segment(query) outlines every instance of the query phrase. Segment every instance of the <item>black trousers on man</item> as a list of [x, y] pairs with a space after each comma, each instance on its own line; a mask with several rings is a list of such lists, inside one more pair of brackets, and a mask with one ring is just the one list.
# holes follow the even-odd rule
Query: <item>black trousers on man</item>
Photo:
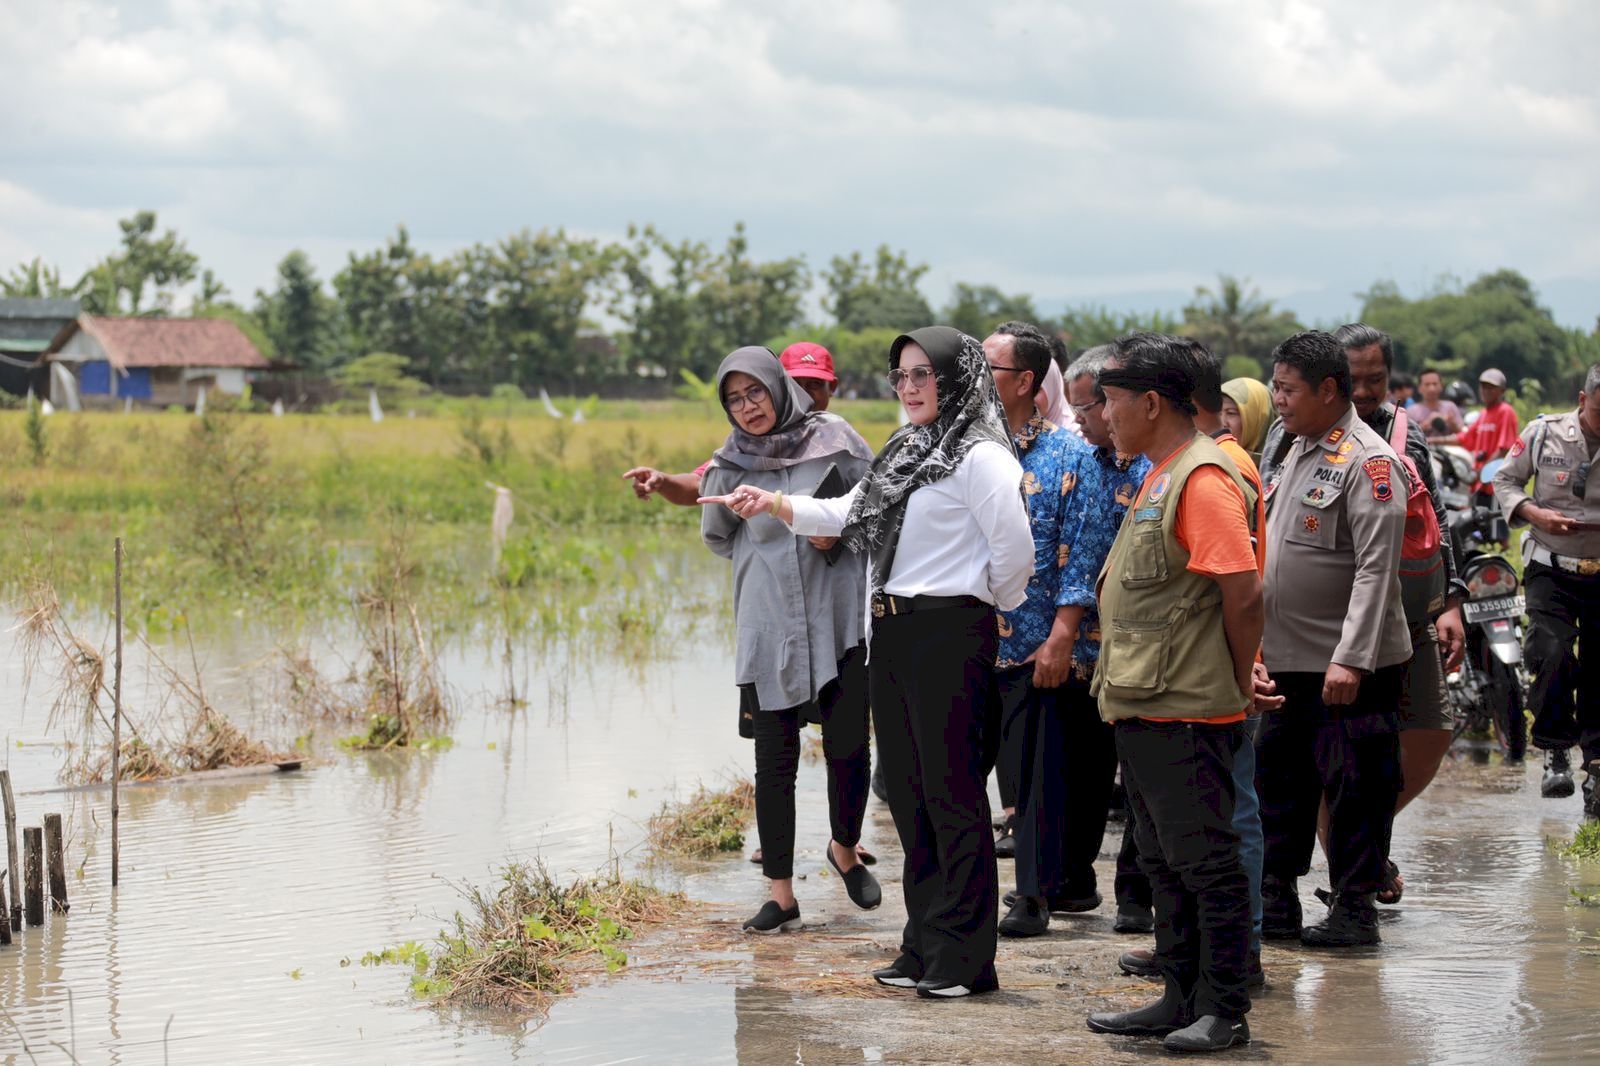
[[1022, 706], [1022, 753], [1017, 802], [1016, 888], [1023, 896], [1089, 898], [1098, 888], [1094, 865], [1103, 841], [1117, 764], [1114, 730], [1100, 718], [1097, 701], [1089, 695], [1089, 682], [1071, 678], [1057, 689], [1036, 689], [1032, 682], [1032, 664], [997, 673], [1002, 709], [1015, 702]]
[[1243, 723], [1222, 725], [1134, 718], [1115, 723], [1116, 750], [1123, 764], [1140, 864], [1153, 890], [1157, 959], [1166, 979], [1187, 999], [1194, 1014], [1240, 1020], [1250, 1009], [1247, 981], [1251, 925], [1249, 879], [1240, 858], [1240, 838], [1234, 826], [1233, 760], [1245, 738]]
[[1363, 677], [1353, 704], [1329, 707], [1322, 701], [1323, 673], [1303, 672], [1273, 674], [1285, 706], [1263, 717], [1257, 748], [1257, 785], [1265, 843], [1264, 875], [1292, 879], [1308, 874], [1315, 844], [1318, 807], [1325, 796], [1329, 812], [1328, 858], [1333, 892], [1361, 894], [1377, 892], [1384, 882], [1396, 801], [1401, 789], [1398, 709], [1405, 667], [1400, 664], [1379, 669]]
[[1537, 748], [1549, 750], [1581, 745], [1583, 760], [1600, 759], [1600, 575], [1583, 576], [1532, 561], [1525, 569], [1525, 594], [1530, 623], [1525, 642], [1528, 667], [1531, 674], [1529, 701], [1535, 714], [1531, 740]]
[[[1149, 911], [1153, 906], [1152, 892], [1149, 880], [1139, 865], [1139, 853], [1136, 839], [1132, 803], [1128, 801], [1125, 809], [1124, 830], [1117, 858], [1114, 885], [1115, 900], [1119, 910], [1125, 908]], [[1129, 775], [1124, 767], [1123, 777], [1125, 789]]]
[[874, 618], [869, 669], [870, 700], [890, 810], [905, 854], [903, 888], [908, 915], [896, 968], [909, 977], [966, 984], [992, 979], [997, 937], [997, 872], [986, 784], [993, 761], [994, 667], [998, 639], [993, 607], [978, 602], [971, 606], [948, 607]]
[[864, 819], [870, 772], [865, 647], [857, 646], [837, 663], [838, 676], [822, 688], [815, 703], [783, 710], [756, 710], [753, 715], [755, 758], [755, 804], [764, 875], [772, 879], [792, 878], [795, 837], [795, 788], [803, 728], [810, 720], [821, 723], [832, 839], [845, 847], [854, 847], [859, 841]]

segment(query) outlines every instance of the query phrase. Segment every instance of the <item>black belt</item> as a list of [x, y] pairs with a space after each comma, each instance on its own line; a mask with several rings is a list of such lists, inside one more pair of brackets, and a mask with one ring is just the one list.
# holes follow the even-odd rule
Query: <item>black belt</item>
[[920, 611], [960, 607], [987, 607], [986, 602], [972, 595], [950, 596], [919, 595], [911, 597], [902, 597], [879, 593], [872, 598], [872, 614], [876, 619], [891, 615], [902, 615]]

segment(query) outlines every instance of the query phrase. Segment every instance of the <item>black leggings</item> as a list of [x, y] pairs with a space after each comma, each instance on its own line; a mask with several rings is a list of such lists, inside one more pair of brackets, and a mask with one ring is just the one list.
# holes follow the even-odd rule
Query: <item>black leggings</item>
[[794, 798], [802, 727], [813, 718], [822, 724], [832, 839], [849, 848], [859, 842], [871, 772], [867, 732], [867, 681], [864, 648], [857, 646], [838, 662], [838, 676], [820, 691], [814, 708], [807, 705], [781, 710], [762, 710], [753, 715], [756, 769], [755, 794], [757, 826], [762, 849], [762, 872], [770, 879], [792, 878], [796, 820]]

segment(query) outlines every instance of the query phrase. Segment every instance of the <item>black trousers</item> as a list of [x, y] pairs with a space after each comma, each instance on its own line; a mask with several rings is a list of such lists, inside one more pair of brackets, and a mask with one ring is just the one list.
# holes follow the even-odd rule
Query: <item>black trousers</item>
[[1398, 707], [1405, 667], [1401, 664], [1381, 668], [1363, 678], [1354, 704], [1330, 708], [1322, 702], [1323, 673], [1293, 672], [1273, 675], [1286, 702], [1280, 710], [1264, 715], [1257, 745], [1257, 783], [1264, 837], [1264, 874], [1289, 879], [1307, 874], [1314, 849], [1319, 804], [1325, 796], [1330, 818], [1328, 854], [1332, 887], [1336, 893], [1372, 893], [1383, 885], [1396, 801], [1402, 785], [1399, 751]]
[[1536, 747], [1547, 750], [1580, 745], [1584, 760], [1600, 758], [1600, 576], [1581, 576], [1531, 561], [1525, 570], [1525, 593], [1530, 623], [1524, 644], [1530, 677], [1529, 702], [1535, 714], [1531, 738]]
[[890, 808], [905, 855], [903, 887], [908, 918], [896, 967], [909, 976], [967, 984], [992, 975], [997, 935], [998, 886], [986, 780], [993, 761], [994, 667], [998, 639], [993, 608], [983, 605], [928, 610], [874, 619], [869, 670], [871, 705]]
[[1030, 681], [1033, 669], [1032, 663], [996, 671], [996, 696], [999, 708], [999, 732], [996, 753], [995, 771], [1001, 807], [1014, 810], [1020, 808], [1024, 763], [1028, 759], [1027, 736], [1027, 718], [1030, 712], [1029, 699], [1032, 687]]
[[[1130, 800], [1126, 802], [1123, 836], [1117, 857], [1114, 885], [1115, 899], [1119, 910], [1123, 908], [1150, 910], [1153, 905], [1151, 884], [1139, 865], [1139, 853], [1135, 833], [1133, 806]], [[1124, 766], [1123, 778], [1125, 790], [1130, 775]]]
[[1195, 1014], [1240, 1019], [1250, 1009], [1247, 978], [1251, 926], [1249, 880], [1240, 858], [1240, 839], [1234, 827], [1233, 759], [1245, 740], [1243, 723], [1225, 725], [1128, 719], [1115, 724], [1116, 747], [1123, 764], [1140, 864], [1152, 887], [1156, 924], [1155, 954], [1166, 979], [1189, 1001]]
[[819, 692], [815, 709], [805, 706], [776, 711], [760, 710], [753, 717], [756, 768], [755, 779], [756, 820], [761, 843], [763, 873], [770, 879], [792, 878], [795, 837], [795, 787], [803, 726], [812, 719], [821, 721], [832, 839], [851, 848], [859, 841], [865, 813], [870, 773], [870, 757], [867, 733], [867, 684], [864, 648], [857, 646], [838, 662], [838, 676]]
[[1031, 897], [1090, 896], [1098, 887], [1094, 866], [1103, 840], [1117, 763], [1114, 729], [1099, 717], [1097, 701], [1089, 695], [1089, 682], [1071, 678], [1057, 689], [1036, 689], [1032, 683], [1032, 664], [997, 673], [1003, 709], [1013, 700], [1022, 705], [1022, 761], [1019, 781], [1016, 868], [1018, 892]]

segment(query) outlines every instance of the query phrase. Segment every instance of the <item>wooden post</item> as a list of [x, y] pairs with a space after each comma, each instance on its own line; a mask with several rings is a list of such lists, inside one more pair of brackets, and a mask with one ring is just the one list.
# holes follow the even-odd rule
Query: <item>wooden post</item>
[[9, 913], [9, 920], [14, 929], [20, 930], [22, 926], [22, 885], [16, 829], [16, 814], [9, 769], [0, 769], [0, 801], [3, 801], [10, 889], [11, 909]]
[[117, 887], [119, 879], [120, 853], [119, 814], [121, 698], [123, 659], [122, 575], [123, 542], [121, 537], [116, 537], [115, 544], [115, 634], [113, 734], [111, 812], [111, 853], [112, 857], [111, 886]]
[[9, 912], [6, 906], [6, 894], [4, 886], [4, 878], [0, 878], [0, 946], [5, 946], [12, 943], [12, 931], [9, 916]]
[[27, 827], [23, 829], [24, 849], [25, 912], [26, 924], [30, 927], [42, 926], [44, 922], [43, 841], [41, 827]]
[[44, 819], [45, 849], [52, 911], [65, 914], [69, 909], [64, 862], [64, 846], [62, 820], [61, 814], [47, 814]]

